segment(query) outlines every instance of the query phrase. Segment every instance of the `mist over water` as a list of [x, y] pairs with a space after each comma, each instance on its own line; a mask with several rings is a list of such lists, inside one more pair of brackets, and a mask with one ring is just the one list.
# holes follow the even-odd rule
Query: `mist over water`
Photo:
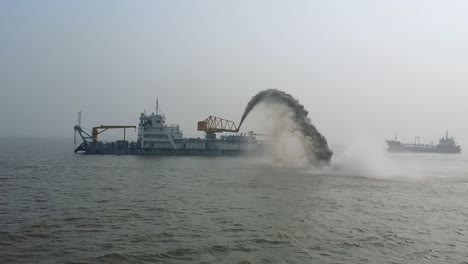
[[[240, 122], [239, 127], [240, 128], [246, 118], [254, 108], [255, 108], [261, 103], [274, 104], [278, 104], [286, 107], [287, 111], [282, 112], [281, 116], [283, 121], [287, 122], [280, 127], [284, 128], [280, 130], [274, 130], [273, 138], [281, 138], [277, 136], [284, 134], [286, 130], [292, 139], [297, 139], [294, 143], [303, 146], [304, 152], [302, 156], [306, 158], [309, 164], [318, 165], [327, 164], [330, 162], [333, 152], [330, 150], [326, 139], [315, 127], [308, 116], [308, 112], [298, 100], [291, 95], [276, 89], [268, 89], [258, 93], [250, 100], [245, 109]], [[288, 122], [288, 120], [292, 121], [292, 123]]]
[[361, 141], [356, 139], [349, 144], [341, 147], [335, 151], [335, 153], [333, 161], [328, 169], [336, 175], [358, 176], [374, 178], [399, 177], [402, 175], [407, 175], [412, 174], [410, 169], [403, 166], [401, 162], [397, 162], [399, 156], [386, 153], [385, 148], [381, 145], [366, 141]]
[[379, 140], [371, 137], [373, 139], [354, 138], [348, 145], [334, 146], [334, 157], [329, 166], [320, 169], [318, 173], [324, 173], [331, 174], [335, 176], [356, 176], [368, 178], [409, 180], [424, 181], [430, 178], [444, 178], [448, 175], [453, 176], [464, 176], [464, 172], [457, 169], [465, 166], [466, 156], [457, 154], [419, 153], [395, 153], [387, 152], [382, 139], [379, 145]]

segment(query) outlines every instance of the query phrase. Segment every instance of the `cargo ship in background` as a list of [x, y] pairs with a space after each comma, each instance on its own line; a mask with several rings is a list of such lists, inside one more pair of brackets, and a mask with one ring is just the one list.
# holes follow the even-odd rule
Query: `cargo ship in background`
[[[205, 138], [184, 138], [183, 133], [178, 124], [167, 124], [165, 115], [159, 112], [158, 100], [156, 100], [156, 111], [148, 115], [144, 112], [139, 116], [138, 133], [138, 138], [136, 142], [128, 142], [126, 139], [126, 129], [137, 129], [137, 126], [125, 125], [103, 125], [92, 128], [91, 135], [81, 128], [81, 111], [78, 115], [78, 124], [74, 127], [75, 133], [75, 147], [78, 134], [82, 141], [80, 145], [75, 148], [74, 153], [95, 154], [119, 154], [142, 155], [191, 155], [214, 156], [231, 156], [253, 154], [257, 154], [263, 151], [265, 144], [264, 140], [257, 139], [257, 135], [251, 131], [247, 133], [240, 133], [234, 122], [214, 116], [210, 116], [202, 121], [198, 122], [198, 131], [205, 131]], [[114, 142], [105, 142], [99, 141], [98, 135], [110, 129], [123, 129], [123, 140], [118, 140]], [[217, 138], [217, 133], [225, 133], [223, 132], [231, 133]]]
[[402, 143], [398, 141], [396, 135], [394, 140], [386, 140], [388, 147], [388, 152], [403, 152], [426, 153], [431, 153], [452, 154], [456, 154], [461, 152], [461, 147], [455, 143], [455, 140], [451, 137], [448, 136], [448, 132], [447, 131], [445, 137], [439, 138], [439, 145], [429, 144], [420, 144], [420, 138], [416, 137], [414, 143]]

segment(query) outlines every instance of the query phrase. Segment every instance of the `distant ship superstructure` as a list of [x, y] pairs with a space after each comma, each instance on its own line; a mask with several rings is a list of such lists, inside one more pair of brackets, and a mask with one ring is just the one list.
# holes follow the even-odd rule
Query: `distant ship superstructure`
[[421, 144], [419, 141], [419, 137], [416, 137], [414, 144], [408, 143], [402, 143], [395, 138], [394, 140], [386, 140], [388, 147], [388, 152], [407, 152], [430, 153], [440, 153], [444, 154], [455, 153], [461, 153], [461, 147], [455, 143], [455, 140], [451, 137], [448, 136], [448, 132], [447, 131], [445, 137], [439, 138], [439, 145], [427, 144]]

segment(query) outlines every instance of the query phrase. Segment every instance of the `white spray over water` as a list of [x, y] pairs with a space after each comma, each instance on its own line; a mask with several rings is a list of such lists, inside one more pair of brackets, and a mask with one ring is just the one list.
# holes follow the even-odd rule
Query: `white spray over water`
[[256, 130], [263, 131], [266, 135], [267, 139], [269, 143], [264, 156], [266, 162], [275, 166], [293, 168], [306, 168], [316, 166], [310, 162], [310, 155], [311, 151], [309, 148], [308, 139], [302, 133], [296, 122], [294, 122], [290, 109], [286, 106], [281, 104], [270, 102], [261, 102], [256, 106], [256, 110], [251, 115], [249, 126], [254, 126]]
[[383, 147], [377, 144], [369, 143], [375, 141], [369, 140], [353, 140], [347, 145], [342, 147], [340, 150], [335, 152], [335, 157], [330, 167], [333, 173], [340, 175], [349, 175], [369, 177], [380, 177], [378, 178], [388, 177], [401, 174], [402, 170], [398, 166], [388, 155]]
[[[267, 103], [270, 105], [276, 105], [284, 107], [275, 114], [279, 114], [277, 119], [278, 123], [272, 130], [273, 142], [273, 151], [279, 153], [292, 154], [287, 151], [290, 146], [301, 145], [303, 152], [297, 153], [308, 159], [308, 163], [316, 166], [330, 163], [333, 152], [329, 148], [327, 142], [324, 136], [320, 134], [313, 124], [308, 116], [308, 111], [291, 95], [279, 90], [273, 89], [269, 89], [257, 93], [248, 103], [242, 116], [239, 128], [241, 127], [245, 119], [255, 107], [262, 103]], [[280, 143], [286, 139], [287, 144]]]
[[368, 135], [364, 136], [356, 137], [352, 140], [348, 140], [349, 143], [341, 148], [337, 147], [334, 158], [329, 167], [323, 168], [319, 173], [328, 173], [338, 176], [358, 176], [370, 178], [408, 180], [423, 180], [429, 178], [441, 178], [465, 175], [463, 171], [457, 169], [462, 168], [465, 161], [462, 155], [445, 155], [434, 153], [387, 153], [383, 139], [381, 139]]
[[[336, 146], [333, 162], [331, 159], [332, 153], [329, 149], [326, 140], [314, 127], [307, 116], [308, 113], [298, 101], [291, 96], [281, 91], [270, 89], [261, 92], [254, 96], [247, 106], [241, 121], [241, 124], [254, 108], [263, 112], [264, 116], [259, 121], [268, 135], [271, 146], [267, 153], [269, 162], [277, 166], [300, 169], [306, 168], [311, 174], [327, 174], [339, 176], [354, 176], [374, 178], [418, 180], [430, 177], [444, 177], [444, 175], [465, 175], [463, 171], [457, 171], [453, 168], [464, 167], [459, 164], [465, 164], [468, 158], [464, 159], [463, 156], [445, 156], [437, 154], [424, 154], [404, 153], [400, 154], [386, 153], [386, 147], [382, 138], [369, 135], [351, 135], [352, 131], [345, 131], [346, 145], [340, 147]], [[315, 166], [326, 164], [329, 166]]]
[[297, 125], [293, 120], [291, 116], [291, 112], [285, 106], [271, 103], [264, 103], [264, 107], [268, 109], [266, 121], [268, 129], [271, 133], [269, 138], [270, 142], [270, 149], [269, 153], [275, 165], [286, 167], [305, 167], [309, 165], [309, 160], [308, 153], [311, 151], [307, 149], [307, 140], [301, 132]]

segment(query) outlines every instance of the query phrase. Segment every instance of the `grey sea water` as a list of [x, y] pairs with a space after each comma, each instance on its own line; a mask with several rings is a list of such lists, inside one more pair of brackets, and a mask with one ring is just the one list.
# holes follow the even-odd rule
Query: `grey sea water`
[[382, 154], [383, 162], [375, 162], [375, 156], [341, 161], [337, 152], [337, 165], [325, 171], [276, 167], [264, 159], [136, 156], [96, 156], [74, 155], [69, 141], [44, 139], [1, 139], [0, 166], [0, 263], [468, 263], [468, 155], [440, 155]]

